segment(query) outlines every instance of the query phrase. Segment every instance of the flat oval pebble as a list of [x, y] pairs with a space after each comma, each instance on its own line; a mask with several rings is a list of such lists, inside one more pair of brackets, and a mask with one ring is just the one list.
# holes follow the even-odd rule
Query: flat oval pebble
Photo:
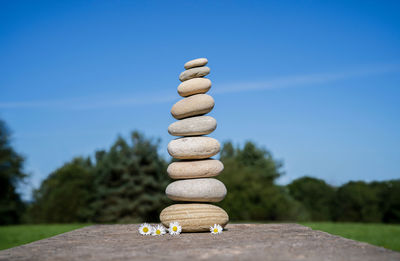
[[183, 81], [181, 82], [194, 78], [204, 77], [210, 73], [210, 68], [206, 66], [202, 66], [204, 67], [197, 67], [186, 70], [181, 73], [179, 77], [180, 81]]
[[169, 125], [168, 130], [169, 134], [176, 136], [187, 136], [204, 135], [209, 134], [215, 130], [217, 126], [217, 121], [213, 117], [209, 116], [198, 116], [196, 117], [192, 117], [177, 121]]
[[229, 221], [229, 217], [227, 213], [221, 208], [210, 204], [198, 204], [193, 203], [189, 204], [175, 204], [168, 207], [163, 210], [160, 214], [160, 220], [164, 226], [168, 227], [170, 222], [179, 222], [182, 228], [182, 232], [196, 232], [209, 231], [210, 227], [215, 224], [219, 224], [224, 228]]
[[173, 179], [185, 179], [198, 178], [213, 177], [219, 175], [223, 171], [224, 167], [223, 163], [221, 161], [214, 159], [204, 159], [206, 160], [184, 161], [174, 162], [169, 165], [167, 169], [168, 175]]
[[214, 99], [210, 95], [204, 94], [198, 94], [182, 99], [174, 104], [171, 109], [171, 113], [174, 118], [179, 119], [188, 118], [186, 117], [201, 115], [205, 114], [211, 111], [215, 104]]
[[194, 78], [183, 82], [178, 86], [177, 90], [180, 96], [185, 97], [196, 94], [206, 93], [211, 87], [212, 84], [210, 79], [206, 78]]
[[212, 178], [201, 178], [197, 179], [190, 179], [180, 180], [173, 182], [168, 185], [166, 189], [166, 193], [167, 197], [173, 200], [178, 201], [206, 202], [220, 202], [226, 196], [227, 190], [224, 184], [220, 181], [216, 179]]
[[208, 63], [208, 59], [206, 58], [198, 58], [193, 60], [192, 60], [185, 63], [184, 68], [186, 69], [190, 69], [196, 67], [204, 66]]
[[220, 143], [216, 139], [209, 137], [205, 137], [201, 136], [199, 137], [188, 137], [178, 138], [173, 140], [169, 142], [167, 149], [169, 154], [173, 157], [179, 159], [203, 159], [211, 157], [217, 154], [220, 150]]

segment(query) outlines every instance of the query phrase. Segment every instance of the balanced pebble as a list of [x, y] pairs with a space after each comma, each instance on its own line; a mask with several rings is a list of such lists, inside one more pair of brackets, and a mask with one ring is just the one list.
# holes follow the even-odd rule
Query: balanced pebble
[[178, 138], [169, 142], [168, 147], [168, 151], [171, 156], [178, 159], [203, 159], [211, 157], [217, 154], [220, 150], [220, 143], [216, 139], [209, 137], [199, 136], [201, 137], [188, 137]]
[[177, 201], [212, 202], [219, 202], [226, 196], [227, 190], [224, 184], [220, 181], [216, 179], [212, 178], [200, 178], [198, 179], [192, 179], [180, 180], [173, 182], [167, 186], [166, 191], [167, 197], [173, 200]]
[[204, 66], [208, 63], [208, 59], [204, 58], [199, 58], [197, 59], [196, 59], [186, 62], [184, 66], [185, 69], [190, 69], [196, 67]]
[[196, 94], [205, 93], [210, 89], [212, 84], [210, 80], [207, 78], [194, 78], [183, 82], [179, 85], [177, 89], [180, 96], [185, 97]]
[[186, 70], [181, 73], [179, 77], [180, 81], [183, 81], [181, 82], [194, 78], [204, 77], [210, 73], [210, 68], [205, 66], [201, 67], [197, 67]]
[[178, 222], [182, 227], [182, 232], [196, 232], [209, 231], [210, 227], [217, 223], [223, 227], [228, 223], [229, 219], [228, 214], [224, 210], [219, 207], [213, 205], [207, 204], [197, 204], [194, 203], [190, 204], [175, 204], [168, 207], [163, 210], [160, 214], [160, 220], [164, 226], [168, 227], [171, 222]]
[[204, 159], [206, 160], [184, 161], [174, 162], [169, 165], [167, 169], [168, 176], [173, 179], [183, 179], [198, 178], [213, 177], [218, 175], [223, 171], [224, 167], [221, 161], [214, 159]]
[[182, 99], [173, 105], [171, 112], [172, 116], [177, 119], [182, 119], [187, 117], [201, 115], [205, 114], [209, 112], [213, 109], [215, 103], [213, 98], [206, 94], [197, 94], [192, 96]]
[[210, 69], [205, 65], [209, 62], [205, 57], [188, 61], [184, 66], [186, 70], [180, 74], [179, 78], [182, 83], [177, 87], [178, 94], [184, 98], [175, 103], [171, 109], [171, 115], [178, 120], [169, 125], [168, 132], [174, 136], [182, 136], [169, 142], [167, 149], [169, 154], [174, 158], [179, 160], [169, 164], [167, 172], [170, 177], [176, 180], [167, 186], [165, 193], [171, 200], [186, 202], [182, 204], [175, 204], [164, 209], [159, 216], [163, 225], [168, 226], [172, 222], [178, 222], [182, 227], [182, 232], [196, 232], [209, 231], [210, 227], [216, 224], [225, 227], [229, 220], [228, 214], [221, 208], [209, 204], [193, 203], [197, 202], [220, 202], [227, 195], [227, 189], [222, 182], [212, 177], [219, 175], [224, 170], [223, 162], [210, 158], [220, 152], [220, 144], [216, 139], [202, 135], [211, 134], [217, 127], [217, 122], [213, 117], [204, 115], [213, 110], [215, 102], [212, 96], [206, 94], [210, 89], [212, 84], [210, 80], [204, 77], [210, 73]]
[[189, 136], [204, 135], [209, 134], [215, 130], [217, 126], [217, 122], [213, 117], [209, 116], [198, 116], [196, 117], [192, 117], [177, 121], [173, 123], [168, 127], [168, 131], [170, 135], [177, 136]]

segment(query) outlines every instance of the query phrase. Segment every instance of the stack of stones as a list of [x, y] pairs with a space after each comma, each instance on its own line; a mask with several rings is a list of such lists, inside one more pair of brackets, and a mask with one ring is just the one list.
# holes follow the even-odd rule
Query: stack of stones
[[174, 104], [171, 110], [172, 115], [177, 121], [168, 126], [168, 131], [171, 135], [181, 137], [171, 141], [168, 145], [168, 151], [171, 156], [179, 160], [169, 165], [167, 171], [171, 178], [177, 180], [168, 185], [166, 189], [166, 194], [171, 200], [183, 202], [172, 205], [164, 209], [159, 216], [161, 221], [166, 227], [171, 222], [179, 222], [183, 232], [197, 232], [209, 230], [216, 223], [223, 227], [230, 221], [227, 213], [219, 207], [207, 203], [221, 201], [226, 195], [227, 191], [225, 185], [214, 177], [220, 174], [224, 167], [221, 161], [210, 158], [220, 152], [220, 144], [215, 138], [204, 136], [216, 130], [217, 122], [212, 116], [203, 116], [214, 108], [214, 99], [209, 95], [205, 94], [211, 87], [211, 81], [203, 76], [209, 75], [210, 69], [205, 66], [209, 61], [205, 58], [200, 58], [187, 62], [184, 66], [186, 70], [180, 74], [179, 80], [183, 82], [178, 86], [178, 94], [184, 98]]

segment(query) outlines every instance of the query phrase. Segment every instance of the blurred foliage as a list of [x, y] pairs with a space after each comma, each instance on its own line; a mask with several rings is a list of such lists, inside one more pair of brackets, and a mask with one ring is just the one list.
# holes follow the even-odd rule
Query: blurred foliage
[[293, 200], [287, 192], [285, 187], [281, 187], [274, 185], [275, 179], [282, 175], [281, 171], [282, 163], [273, 159], [271, 153], [264, 149], [257, 147], [253, 142], [247, 142], [243, 148], [238, 147], [234, 148], [232, 143], [228, 142], [223, 145], [221, 152], [221, 160], [224, 164], [224, 171], [218, 178], [225, 184], [228, 189], [228, 193], [225, 199], [219, 205], [229, 213], [231, 220], [294, 220], [298, 218], [302, 218], [306, 216], [304, 209], [299, 202]]
[[[16, 153], [10, 144], [10, 134], [4, 122], [0, 120], [0, 225], [24, 222], [35, 223], [57, 223], [90, 222], [104, 223], [156, 222], [162, 209], [172, 203], [165, 195], [165, 188], [171, 181], [166, 173], [167, 163], [159, 153], [159, 140], [150, 139], [136, 131], [132, 133], [129, 140], [119, 137], [109, 150], [96, 151], [94, 159], [78, 157], [71, 160], [50, 174], [34, 192], [32, 203], [23, 203], [17, 190], [17, 185], [27, 176], [23, 171], [24, 158]], [[361, 181], [349, 182], [338, 187], [331, 186], [322, 180], [310, 177], [302, 177], [285, 186], [276, 186], [276, 181], [282, 174], [282, 162], [275, 159], [269, 151], [251, 142], [247, 142], [242, 146], [235, 146], [230, 142], [226, 142], [221, 149], [220, 159], [224, 164], [224, 171], [217, 177], [227, 186], [228, 194], [224, 200], [217, 204], [228, 212], [231, 220], [278, 221], [328, 221], [400, 223], [400, 180], [395, 180], [369, 183]]]
[[382, 217], [382, 213], [379, 209], [379, 198], [377, 194], [378, 190], [361, 181], [356, 182], [350, 182], [342, 186], [337, 190], [336, 195], [336, 201], [335, 208], [336, 210], [333, 217], [334, 221], [352, 221], [375, 222], [380, 222]]
[[28, 210], [28, 220], [37, 223], [65, 223], [78, 222], [123, 223], [145, 221], [157, 221], [159, 213], [167, 204], [167, 200], [164, 191], [169, 181], [166, 171], [167, 164], [158, 153], [159, 142], [148, 139], [138, 132], [132, 132], [130, 144], [120, 136], [108, 151], [102, 150], [95, 153], [95, 164], [91, 163], [90, 159], [76, 158], [51, 174], [34, 193], [34, 200]]
[[163, 208], [167, 205], [167, 201], [164, 190], [170, 181], [166, 172], [167, 164], [164, 160], [158, 153], [159, 141], [155, 141], [147, 139], [141, 134], [137, 132], [133, 132], [131, 136], [131, 144], [128, 144], [123, 138], [119, 137], [109, 151], [100, 151], [96, 152], [96, 161], [94, 182], [95, 190], [95, 196], [91, 206], [93, 213], [92, 220], [96, 222], [123, 222], [158, 221], [159, 214]]
[[44, 222], [53, 223], [61, 223], [84, 222], [91, 220], [89, 209], [89, 202], [93, 193], [93, 168], [90, 159], [79, 158], [75, 158], [50, 174], [42, 183], [39, 189], [35, 190], [33, 194], [33, 202], [28, 209], [27, 221], [30, 223], [40, 223]]
[[395, 180], [380, 182], [373, 182], [371, 186], [378, 186], [382, 188], [380, 195], [379, 193], [380, 199], [380, 208], [383, 213], [382, 221], [386, 223], [400, 223], [400, 178], [399, 180]]
[[377, 182], [367, 183], [362, 181], [354, 182], [350, 182], [338, 188], [335, 197], [336, 202], [335, 207], [336, 211], [331, 220], [340, 221], [378, 222], [399, 223], [400, 221], [400, 180], [393, 180], [391, 181]]
[[303, 177], [295, 180], [287, 186], [289, 190], [290, 195], [296, 200], [302, 203], [309, 215], [309, 219], [315, 221], [319, 221], [330, 220], [332, 216], [333, 210], [333, 206], [335, 195], [335, 191], [333, 187], [327, 184], [322, 180], [314, 178], [308, 177]]
[[11, 134], [4, 121], [0, 120], [0, 225], [13, 224], [21, 222], [21, 217], [25, 207], [17, 190], [18, 183], [22, 182], [27, 176], [23, 169], [24, 158], [15, 151], [10, 144]]

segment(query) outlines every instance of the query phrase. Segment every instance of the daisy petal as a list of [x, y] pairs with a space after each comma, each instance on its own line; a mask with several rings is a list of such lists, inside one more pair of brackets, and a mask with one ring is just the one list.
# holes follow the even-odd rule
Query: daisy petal
[[158, 225], [154, 227], [153, 226], [152, 235], [155, 236], [160, 236], [165, 234], [166, 232], [166, 230], [164, 226], [159, 224], [160, 225]]
[[181, 233], [182, 229], [182, 228], [179, 224], [178, 222], [173, 222], [169, 224], [169, 228], [168, 230], [170, 235], [177, 235]]
[[221, 226], [218, 224], [213, 224], [215, 225], [210, 227], [210, 232], [213, 234], [221, 234], [223, 229], [222, 226]]
[[153, 230], [151, 225], [147, 223], [144, 223], [140, 225], [139, 229], [138, 229], [140, 234], [143, 235], [150, 235], [152, 233], [152, 229]]

